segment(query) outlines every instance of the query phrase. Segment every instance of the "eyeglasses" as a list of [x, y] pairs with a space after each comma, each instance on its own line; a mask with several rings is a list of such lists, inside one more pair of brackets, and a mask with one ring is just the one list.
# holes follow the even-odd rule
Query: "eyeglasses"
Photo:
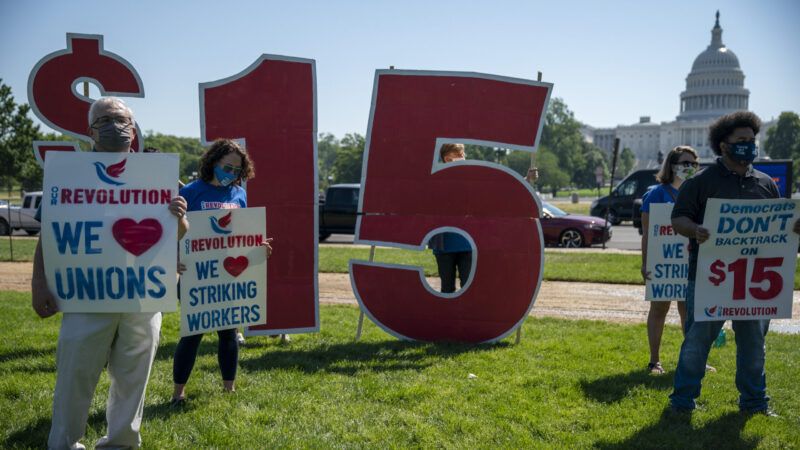
[[131, 118], [126, 116], [101, 116], [95, 120], [92, 124], [92, 128], [96, 129], [100, 127], [104, 126], [112, 122], [119, 125], [127, 126], [131, 126], [133, 122]]
[[222, 170], [227, 173], [238, 176], [241, 172], [242, 171], [241, 167], [235, 167], [231, 165], [227, 164], [223, 165]]
[[694, 167], [692, 168], [697, 168], [699, 167], [699, 163], [698, 162], [684, 161], [682, 162], [675, 163], [677, 164], [675, 165], [681, 166], [685, 168]]

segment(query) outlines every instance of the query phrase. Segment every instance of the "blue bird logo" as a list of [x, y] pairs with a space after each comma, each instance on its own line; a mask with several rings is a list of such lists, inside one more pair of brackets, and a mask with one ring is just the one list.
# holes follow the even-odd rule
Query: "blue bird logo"
[[117, 178], [125, 171], [126, 158], [120, 162], [106, 167], [102, 162], [94, 162], [94, 164], [98, 178], [105, 183], [117, 186], [123, 185], [126, 183], [114, 179]]
[[233, 230], [227, 229], [232, 221], [232, 212], [230, 212], [219, 219], [213, 216], [209, 217], [211, 226], [214, 231], [219, 234], [230, 234]]

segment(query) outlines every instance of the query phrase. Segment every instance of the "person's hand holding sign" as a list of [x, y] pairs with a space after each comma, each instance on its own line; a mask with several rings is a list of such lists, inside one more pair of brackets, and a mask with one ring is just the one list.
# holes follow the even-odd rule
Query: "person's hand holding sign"
[[185, 199], [181, 196], [175, 196], [171, 201], [168, 207], [169, 211], [178, 218], [179, 222], [178, 233], [178, 239], [182, 238], [188, 230], [189, 224], [185, 217], [187, 209], [187, 203]]
[[266, 257], [268, 258], [271, 256], [273, 249], [270, 244], [273, 240], [273, 238], [266, 238], [268, 239], [262, 241], [260, 245], [265, 247]]
[[793, 232], [797, 234], [800, 234], [800, 219], [798, 219], [794, 224], [793, 228]]
[[699, 225], [695, 224], [694, 237], [699, 244], [701, 244], [707, 240], [710, 236], [709, 230]]

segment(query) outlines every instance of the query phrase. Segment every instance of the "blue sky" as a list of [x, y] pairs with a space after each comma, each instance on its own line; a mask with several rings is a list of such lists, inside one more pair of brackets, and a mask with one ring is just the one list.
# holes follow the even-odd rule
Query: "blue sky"
[[364, 1], [132, 1], [128, 2], [0, 0], [0, 78], [12, 88], [17, 101], [27, 102], [26, 85], [31, 67], [46, 54], [65, 48], [66, 32], [104, 34], [105, 48], [126, 58], [137, 69], [144, 83], [146, 98], [129, 100], [142, 129], [184, 136], [199, 136], [197, 83], [216, 80], [240, 72], [264, 52], [309, 58], [317, 61], [318, 116], [319, 130], [341, 136], [348, 132], [365, 133], [375, 68], [473, 71], [533, 79], [540, 69], [546, 81], [555, 83], [553, 95], [564, 99], [580, 121], [597, 127], [635, 123], [640, 115], [650, 115], [654, 121], [671, 121], [678, 114], [679, 97], [694, 58], [709, 44], [716, 9], [720, 9], [724, 43], [739, 57], [751, 93], [750, 108], [767, 120], [786, 110], [800, 111], [800, 31], [800, 3], [796, 0], [756, 1], [603, 1]]

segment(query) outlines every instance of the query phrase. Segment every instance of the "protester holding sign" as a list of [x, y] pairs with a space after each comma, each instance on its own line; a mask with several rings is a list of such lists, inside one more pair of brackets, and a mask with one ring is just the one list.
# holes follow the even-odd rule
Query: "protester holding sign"
[[[674, 380], [674, 389], [670, 397], [672, 411], [689, 412], [696, 408], [695, 400], [700, 394], [704, 368], [710, 348], [725, 321], [695, 321], [695, 283], [698, 270], [698, 248], [708, 240], [710, 233], [703, 223], [707, 202], [711, 199], [774, 199], [780, 196], [773, 180], [767, 175], [754, 169], [751, 164], [758, 152], [754, 141], [761, 127], [761, 120], [752, 112], [740, 111], [719, 118], [709, 129], [709, 142], [712, 149], [719, 157], [716, 163], [685, 183], [680, 190], [672, 215], [672, 224], [677, 231], [690, 239], [689, 281], [686, 303], [688, 315], [685, 335]], [[740, 393], [739, 408], [744, 413], [774, 415], [768, 406], [769, 398], [766, 394], [765, 355], [765, 340], [770, 320], [734, 320], [732, 324], [737, 346], [736, 386]], [[794, 233], [800, 232], [800, 221], [795, 221], [793, 228]]]
[[[84, 434], [92, 397], [103, 368], [107, 364], [110, 383], [106, 414], [108, 433], [97, 442], [96, 447], [131, 448], [141, 446], [140, 430], [146, 386], [158, 343], [161, 323], [161, 312], [106, 313], [64, 312], [62, 319], [57, 350], [57, 369], [52, 422], [48, 443], [48, 448], [84, 448], [79, 442]], [[96, 100], [90, 107], [88, 134], [94, 142], [94, 152], [129, 153], [136, 129], [132, 112], [119, 98], [107, 97]], [[42, 247], [44, 237], [40, 237], [34, 259], [32, 283], [32, 301], [34, 310], [43, 318], [54, 315], [58, 310], [54, 287], [48, 284]], [[84, 181], [101, 185], [96, 191], [109, 196], [116, 190], [105, 187], [109, 181], [122, 184], [111, 179], [121, 174], [122, 169], [112, 170], [108, 167], [96, 174], [101, 180]], [[186, 203], [180, 196], [169, 199], [169, 211], [179, 219], [179, 235], [188, 228], [185, 219]], [[86, 231], [86, 253], [97, 253], [97, 235]], [[163, 239], [157, 245], [176, 245]], [[137, 242], [124, 242], [119, 244], [137, 245]], [[93, 230], [99, 234], [98, 226]]]
[[[202, 155], [200, 163], [200, 178], [184, 187], [179, 193], [187, 199], [188, 211], [247, 208], [247, 193], [240, 184], [254, 176], [254, 166], [245, 149], [235, 141], [227, 139], [219, 139]], [[176, 347], [173, 364], [173, 373], [174, 389], [172, 399], [172, 405], [181, 405], [185, 400], [185, 387], [194, 365], [197, 353], [203, 334], [182, 337]], [[236, 338], [236, 327], [224, 330], [218, 330], [218, 360], [225, 390], [231, 392], [235, 390], [234, 384], [238, 363], [238, 355], [239, 345]], [[268, 256], [272, 250], [268, 240], [262, 243]]]
[[[648, 237], [650, 233], [650, 204], [674, 203], [681, 185], [686, 180], [692, 177], [699, 167], [697, 160], [698, 156], [695, 150], [688, 146], [677, 146], [671, 150], [664, 160], [661, 168], [655, 177], [659, 184], [652, 186], [643, 196], [641, 209], [642, 233], [641, 243], [642, 253], [642, 263], [641, 270], [643, 278], [647, 281], [651, 279], [651, 274], [647, 269], [648, 247]], [[660, 347], [666, 316], [671, 305], [671, 301], [651, 301], [647, 321], [647, 329], [650, 354], [650, 361], [647, 366], [648, 373], [659, 375], [665, 373], [660, 361]], [[677, 306], [681, 322], [682, 330], [686, 319], [685, 303], [678, 302]]]

